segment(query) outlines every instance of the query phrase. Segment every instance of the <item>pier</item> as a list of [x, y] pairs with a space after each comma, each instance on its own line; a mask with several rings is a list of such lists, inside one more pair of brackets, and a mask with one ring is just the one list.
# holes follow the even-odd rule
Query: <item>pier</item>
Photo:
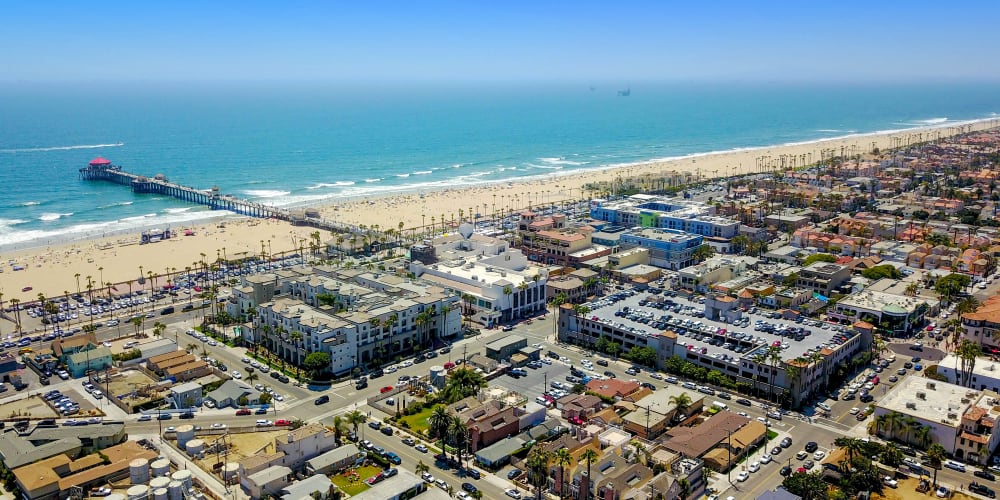
[[80, 179], [90, 181], [104, 181], [130, 187], [134, 193], [145, 194], [145, 193], [169, 196], [183, 201], [207, 206], [214, 210], [223, 210], [250, 217], [278, 219], [288, 221], [295, 225], [308, 226], [327, 231], [349, 233], [357, 230], [353, 226], [320, 218], [317, 211], [308, 209], [302, 210], [291, 210], [272, 206], [220, 193], [218, 187], [214, 187], [209, 190], [201, 190], [171, 182], [162, 174], [149, 177], [131, 173], [103, 158], [96, 158], [85, 167], [79, 169]]

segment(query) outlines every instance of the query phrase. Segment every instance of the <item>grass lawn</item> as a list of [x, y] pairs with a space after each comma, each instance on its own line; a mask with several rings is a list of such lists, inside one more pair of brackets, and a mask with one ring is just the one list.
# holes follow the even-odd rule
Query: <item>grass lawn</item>
[[366, 466], [355, 469], [359, 476], [357, 481], [353, 481], [344, 473], [332, 476], [330, 476], [331, 481], [345, 494], [349, 496], [353, 496], [370, 488], [364, 481], [364, 480], [375, 475], [381, 471], [380, 467], [370, 466]]
[[427, 420], [433, 411], [433, 407], [425, 407], [421, 412], [408, 416], [401, 417], [399, 423], [405, 422], [413, 432], [425, 435], [429, 425]]

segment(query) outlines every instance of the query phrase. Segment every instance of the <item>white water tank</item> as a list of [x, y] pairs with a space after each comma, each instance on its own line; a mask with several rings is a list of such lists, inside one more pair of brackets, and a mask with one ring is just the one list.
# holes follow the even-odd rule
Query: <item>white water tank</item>
[[179, 481], [170, 481], [168, 488], [168, 500], [183, 500], [184, 490], [183, 483]]
[[196, 456], [202, 452], [204, 448], [204, 441], [201, 439], [193, 439], [188, 441], [184, 447], [184, 448], [190, 456]]
[[148, 500], [149, 496], [149, 487], [145, 485], [134, 485], [127, 489], [126, 493], [128, 500]]
[[154, 477], [158, 477], [165, 476], [169, 475], [170, 471], [170, 460], [165, 458], [154, 460], [151, 464], [152, 473]]
[[168, 492], [167, 488], [158, 488], [153, 490], [152, 491], [152, 496], [153, 500], [168, 500]]
[[192, 472], [189, 470], [183, 469], [185, 470], [179, 470], [173, 473], [171, 477], [176, 481], [180, 481], [183, 485], [184, 491], [189, 491], [192, 487]]
[[164, 476], [160, 477], [156, 477], [149, 481], [149, 487], [154, 490], [167, 487], [171, 480], [169, 477]]
[[228, 482], [232, 482], [236, 478], [239, 468], [239, 463], [235, 462], [226, 462], [223, 466], [220, 472], [221, 476], [224, 480]]
[[186, 443], [194, 438], [194, 426], [189, 424], [185, 424], [177, 427], [175, 434], [177, 442], [177, 447], [181, 449], [185, 449]]
[[430, 380], [430, 384], [436, 388], [443, 388], [445, 384], [447, 372], [443, 366], [439, 366], [435, 365], [430, 367], [430, 371], [429, 376]]
[[129, 462], [130, 480], [133, 485], [144, 484], [149, 481], [149, 460], [145, 458], [137, 458]]

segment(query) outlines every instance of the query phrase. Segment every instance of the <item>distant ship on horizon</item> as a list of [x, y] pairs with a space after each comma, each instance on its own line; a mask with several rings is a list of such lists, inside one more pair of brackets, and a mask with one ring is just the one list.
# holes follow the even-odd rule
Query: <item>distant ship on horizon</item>
[[623, 90], [619, 90], [617, 93], [618, 96], [623, 96], [625, 97], [630, 96], [631, 93], [630, 86]]

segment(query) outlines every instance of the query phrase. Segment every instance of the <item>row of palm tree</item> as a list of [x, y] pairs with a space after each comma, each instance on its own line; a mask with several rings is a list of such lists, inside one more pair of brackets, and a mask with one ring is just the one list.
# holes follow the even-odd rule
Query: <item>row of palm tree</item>
[[922, 424], [914, 418], [899, 412], [892, 411], [875, 417], [869, 425], [870, 434], [885, 435], [891, 439], [899, 439], [908, 444], [925, 448], [931, 444], [933, 438], [931, 428]]

